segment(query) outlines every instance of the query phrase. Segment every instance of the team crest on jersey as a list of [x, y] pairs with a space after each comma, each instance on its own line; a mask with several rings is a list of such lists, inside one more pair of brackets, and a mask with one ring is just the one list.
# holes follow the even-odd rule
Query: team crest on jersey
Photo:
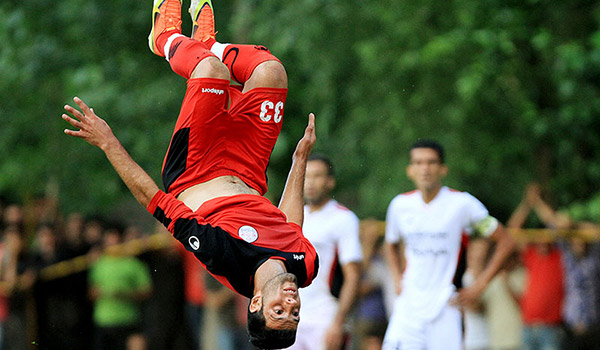
[[415, 216], [411, 214], [401, 217], [400, 222], [401, 220], [401, 225], [405, 227], [407, 229], [412, 230], [416, 228], [417, 224], [417, 220], [416, 216]]
[[195, 236], [191, 236], [188, 241], [190, 245], [194, 250], [198, 250], [200, 247], [200, 243], [199, 239]]
[[258, 233], [256, 229], [250, 226], [246, 225], [239, 228], [238, 233], [239, 237], [243, 239], [245, 241], [249, 243], [251, 243], [255, 242], [258, 238]]

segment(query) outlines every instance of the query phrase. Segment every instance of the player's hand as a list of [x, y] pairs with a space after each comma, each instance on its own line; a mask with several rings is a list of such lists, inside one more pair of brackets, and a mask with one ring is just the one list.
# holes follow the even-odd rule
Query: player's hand
[[400, 295], [402, 292], [402, 283], [403, 282], [399, 281], [395, 283], [395, 289], [396, 295]]
[[111, 129], [105, 121], [96, 115], [93, 109], [87, 106], [82, 100], [77, 97], [72, 98], [76, 104], [80, 107], [81, 111], [69, 105], [65, 105], [64, 108], [67, 112], [71, 113], [75, 118], [70, 117], [66, 114], [62, 114], [62, 118], [78, 130], [64, 129], [65, 134], [83, 139], [89, 143], [104, 150], [116, 139]]
[[342, 349], [344, 338], [344, 333], [343, 324], [337, 323], [339, 322], [334, 322], [327, 330], [325, 334], [325, 348], [328, 350], [338, 350]]
[[461, 289], [458, 294], [451, 302], [452, 305], [455, 305], [460, 307], [469, 308], [476, 304], [477, 300], [483, 292], [486, 286], [482, 283], [477, 281], [474, 284], [468, 287]]
[[530, 183], [532, 184], [528, 184], [525, 195], [525, 201], [529, 207], [534, 207], [540, 198], [541, 197], [541, 193], [540, 186], [536, 183]]
[[396, 295], [400, 295], [402, 292], [402, 278], [394, 278], [394, 283], [395, 291]]
[[313, 113], [309, 113], [309, 120], [303, 136], [298, 143], [296, 149], [294, 153], [294, 158], [299, 159], [297, 158], [307, 159], [311, 152], [313, 147], [316, 142], [315, 125], [315, 116]]

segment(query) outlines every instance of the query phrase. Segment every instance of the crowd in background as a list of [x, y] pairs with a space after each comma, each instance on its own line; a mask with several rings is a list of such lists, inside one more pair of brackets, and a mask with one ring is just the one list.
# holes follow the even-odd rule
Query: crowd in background
[[[114, 339], [127, 338], [127, 349], [250, 349], [245, 332], [246, 300], [221, 285], [205, 272], [192, 254], [185, 252], [159, 225], [150, 232], [144, 232], [138, 227], [73, 213], [61, 214], [54, 199], [41, 198], [26, 206], [4, 200], [0, 205], [1, 238], [0, 251], [0, 349], [117, 349], [111, 343]], [[476, 304], [465, 310], [465, 346], [467, 350], [486, 350], [534, 349], [600, 349], [600, 250], [597, 242], [578, 238], [564, 239], [562, 235], [522, 243]], [[361, 241], [364, 259], [359, 299], [354, 307], [349, 329], [348, 349], [380, 349], [394, 297], [394, 288], [380, 249], [383, 241], [381, 222], [365, 220], [361, 227]], [[524, 198], [507, 224], [509, 228], [523, 228], [530, 211], [534, 211], [546, 227], [554, 229], [596, 228], [595, 223], [575, 223], [547, 206], [537, 186], [529, 186]], [[470, 245], [467, 271], [463, 280], [466, 286], [477, 276], [489, 255], [489, 243], [475, 240]], [[112, 249], [123, 242], [144, 241], [157, 233], [167, 238], [158, 248], [134, 250]], [[62, 273], [59, 262], [69, 262]], [[47, 273], [49, 265], [60, 273]]]

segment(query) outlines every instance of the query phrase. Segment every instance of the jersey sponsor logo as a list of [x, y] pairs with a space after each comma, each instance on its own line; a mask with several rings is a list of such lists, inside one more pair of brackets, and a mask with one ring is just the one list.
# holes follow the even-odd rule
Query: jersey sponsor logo
[[238, 229], [238, 234], [240, 238], [249, 243], [251, 243], [255, 242], [258, 238], [258, 233], [256, 229], [250, 226], [246, 225], [243, 226]]
[[225, 93], [224, 90], [212, 88], [202, 88], [202, 93], [212, 93], [217, 95], [221, 95]]
[[305, 256], [304, 254], [293, 254], [293, 258], [298, 261], [303, 260]]
[[195, 236], [191, 236], [188, 240], [189, 243], [192, 249], [197, 250], [200, 248], [200, 243], [199, 239]]

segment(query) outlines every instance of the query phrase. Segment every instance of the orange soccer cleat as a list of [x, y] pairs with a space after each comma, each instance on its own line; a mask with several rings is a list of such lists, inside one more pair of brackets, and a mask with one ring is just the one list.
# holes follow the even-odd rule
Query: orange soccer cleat
[[163, 48], [157, 45], [157, 38], [163, 33], [170, 31], [175, 30], [181, 33], [181, 8], [182, 4], [181, 0], [154, 0], [152, 24], [152, 29], [148, 38], [150, 50], [155, 54], [164, 57]]
[[204, 42], [215, 39], [215, 29], [214, 14], [212, 4], [210, 0], [192, 0], [189, 10], [193, 23], [192, 28], [192, 38]]

